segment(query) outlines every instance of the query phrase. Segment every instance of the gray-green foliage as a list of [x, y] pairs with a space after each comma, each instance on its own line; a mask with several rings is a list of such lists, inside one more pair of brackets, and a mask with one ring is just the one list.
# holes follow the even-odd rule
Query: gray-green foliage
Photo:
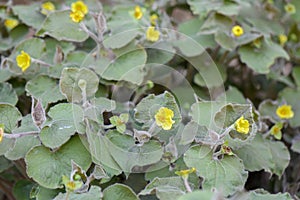
[[[84, 0], [80, 3], [89, 10], [75, 13], [77, 0], [52, 1], [56, 9], [43, 14], [43, 2], [29, 2], [23, 5], [9, 1], [0, 5], [0, 52], [1, 56], [0, 79], [0, 179], [9, 184], [0, 184], [0, 191], [13, 191], [10, 195], [18, 200], [32, 197], [38, 200], [63, 199], [77, 200], [81, 199], [126, 200], [153, 199], [169, 200], [218, 199], [238, 200], [293, 199], [288, 193], [270, 194], [265, 190], [245, 191], [249, 173], [263, 170], [275, 176], [265, 187], [273, 191], [287, 191], [296, 196], [298, 176], [295, 171], [300, 151], [299, 132], [300, 120], [300, 55], [299, 40], [300, 36], [299, 19], [300, 3], [296, 1], [191, 0], [183, 1], [106, 1]], [[286, 118], [278, 115], [278, 107], [285, 104], [290, 106], [293, 114]], [[237, 121], [244, 118], [244, 132], [239, 131]], [[237, 24], [244, 31], [238, 36], [233, 30]], [[162, 107], [168, 108], [171, 113], [157, 114]], [[295, 14], [287, 9], [288, 3], [295, 7]], [[29, 60], [19, 57], [23, 51], [29, 55]], [[18, 20], [15, 27], [8, 23], [11, 19]], [[278, 129], [271, 128], [278, 124], [283, 125]], [[169, 123], [170, 130], [161, 125]], [[74, 13], [81, 19], [74, 20]], [[155, 30], [151, 38], [151, 27]]]

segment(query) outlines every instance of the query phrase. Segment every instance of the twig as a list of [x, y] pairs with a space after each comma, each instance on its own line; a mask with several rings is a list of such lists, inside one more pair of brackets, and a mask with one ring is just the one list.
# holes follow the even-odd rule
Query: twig
[[11, 134], [5, 133], [4, 132], [3, 137], [11, 139], [17, 138], [29, 135], [35, 135], [39, 133], [38, 131], [31, 131], [27, 132], [19, 133]]
[[192, 190], [188, 182], [188, 178], [183, 178], [185, 189], [186, 187], [187, 192], [190, 192], [188, 193], [192, 192]]

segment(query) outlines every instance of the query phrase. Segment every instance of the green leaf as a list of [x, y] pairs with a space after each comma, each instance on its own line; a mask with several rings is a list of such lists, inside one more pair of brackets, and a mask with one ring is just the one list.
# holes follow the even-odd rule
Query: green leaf
[[286, 193], [268, 194], [270, 193], [262, 189], [258, 189], [250, 192], [240, 192], [236, 193], [233, 197], [230, 198], [230, 200], [241, 200], [239, 199], [248, 200], [292, 200], [290, 194]]
[[45, 49], [45, 44], [44, 40], [37, 38], [31, 38], [23, 41], [16, 46], [10, 57], [11, 58], [15, 60], [16, 56], [20, 54], [22, 50], [29, 54], [32, 58], [39, 59], [42, 55]]
[[265, 100], [261, 102], [259, 106], [259, 112], [262, 120], [263, 119], [269, 119], [271, 122], [276, 123], [279, 119], [279, 118], [276, 114], [276, 110], [278, 106], [279, 106], [277, 101], [267, 100]]
[[[17, 94], [16, 93], [12, 87], [11, 84], [7, 83], [0, 83], [0, 94], [1, 94], [0, 98], [0, 102], [3, 103], [7, 103], [12, 105], [16, 105], [16, 104], [18, 100]], [[2, 73], [1, 71], [0, 73]]]
[[199, 31], [204, 22], [204, 19], [195, 17], [195, 18], [190, 19], [179, 24], [178, 25], [178, 32], [179, 32], [188, 36], [190, 36], [190, 37], [195, 35], [198, 34]]
[[205, 200], [212, 200], [214, 196], [214, 193], [212, 191], [206, 190], [200, 190], [202, 191], [197, 190], [199, 191], [194, 191], [190, 193], [188, 193], [178, 198], [180, 199], [177, 200], [200, 200], [198, 199]]
[[292, 106], [292, 109], [294, 113], [294, 117], [290, 119], [289, 120], [290, 127], [291, 126], [295, 128], [299, 126], [300, 126], [300, 105], [298, 101], [297, 101], [300, 97], [300, 89], [285, 88], [286, 89], [282, 90], [279, 94], [279, 97], [288, 104]]
[[270, 141], [269, 140], [267, 144], [271, 151], [274, 164], [274, 167], [271, 168], [271, 171], [275, 174], [277, 174], [280, 178], [289, 164], [290, 158], [291, 158], [290, 155], [289, 151], [285, 145], [285, 144], [279, 141], [274, 142]]
[[[229, 26], [230, 27], [231, 27], [233, 23], [231, 18], [220, 14], [215, 13], [210, 15], [209, 15], [199, 31], [202, 34], [213, 34], [219, 31], [227, 30]], [[210, 4], [208, 5], [214, 5], [212, 4], [208, 3]]]
[[55, 190], [46, 188], [39, 186], [38, 191], [36, 195], [36, 200], [53, 200], [58, 193], [58, 190]]
[[216, 113], [215, 117], [215, 121], [218, 126], [222, 128], [226, 128], [234, 124], [240, 117], [244, 116], [244, 118], [248, 120], [251, 125], [253, 123], [252, 112], [252, 105], [250, 104], [233, 104], [229, 103], [220, 109], [220, 111]]
[[40, 131], [36, 126], [33, 121], [31, 114], [27, 114], [27, 115], [23, 117], [21, 122], [21, 126], [20, 126], [17, 128], [13, 129], [12, 133], [18, 133], [27, 132], [31, 132], [33, 131], [38, 132]]
[[199, 124], [199, 125], [204, 126], [210, 129], [215, 130], [219, 130], [219, 129], [215, 123], [215, 121], [214, 119], [217, 112], [222, 108], [224, 104], [223, 102], [207, 101], [200, 101], [202, 102], [195, 103], [191, 106], [191, 110], [190, 114], [193, 120]]
[[29, 151], [25, 157], [25, 161], [27, 166], [27, 175], [42, 186], [51, 189], [59, 188], [61, 185], [62, 176], [64, 175], [69, 176], [72, 170], [71, 165], [72, 160], [77, 164], [84, 170], [86, 171], [89, 167], [91, 163], [91, 158], [89, 153], [82, 144], [78, 136], [71, 138], [71, 140], [56, 151], [54, 152], [47, 148], [42, 146], [35, 147]]
[[60, 200], [64, 199], [73, 200], [84, 200], [82, 199], [91, 200], [98, 200], [102, 199], [103, 194], [102, 196], [101, 188], [97, 186], [92, 185], [89, 191], [85, 193], [75, 193], [71, 192], [69, 195], [66, 193], [60, 193], [52, 200]]
[[300, 140], [298, 140], [294, 139], [292, 142], [292, 144], [291, 149], [295, 152], [300, 153]]
[[169, 42], [157, 42], [147, 48], [147, 65], [148, 63], [157, 64], [164, 64], [168, 62], [173, 58], [176, 51], [175, 50]]
[[178, 176], [179, 177], [155, 178], [145, 187], [145, 189], [140, 192], [139, 195], [145, 195], [152, 194], [154, 191], [159, 199], [169, 200], [173, 200], [184, 194], [185, 194], [186, 188], [185, 190], [184, 184], [182, 178]]
[[10, 79], [13, 74], [8, 68], [0, 68], [0, 81], [1, 83], [6, 81]]
[[[61, 50], [63, 54], [64, 55], [62, 61], [64, 60], [64, 56], [68, 55], [70, 55], [68, 54], [74, 50], [75, 50], [75, 45], [72, 43], [63, 41], [59, 41], [53, 38], [47, 37], [49, 38], [45, 38], [44, 40], [46, 44], [46, 55], [44, 59], [42, 60], [48, 63], [59, 64], [55, 62], [55, 58], [57, 50], [57, 48], [61, 48]], [[54, 75], [57, 75], [53, 73], [48, 74], [48, 75], [55, 78], [60, 78]], [[50, 72], [55, 71], [49, 69]], [[55, 66], [51, 67], [53, 68], [57, 67]]]
[[14, 186], [12, 190], [12, 192], [14, 196], [17, 200], [30, 200], [30, 192], [33, 187], [34, 187], [34, 183], [28, 180], [24, 179], [25, 180], [19, 180]]
[[25, 87], [26, 92], [30, 95], [36, 98], [41, 100], [43, 106], [45, 107], [50, 103], [54, 103], [56, 102], [64, 99], [64, 97], [60, 92], [58, 84], [58, 81], [54, 79], [44, 75], [40, 75], [40, 76], [35, 77], [29, 81], [27, 83]]
[[250, 44], [240, 47], [238, 51], [239, 54], [242, 62], [252, 69], [256, 72], [258, 73], [265, 74], [269, 73], [269, 69], [272, 64], [273, 64], [276, 58], [282, 57], [286, 59], [289, 59], [289, 55], [287, 53], [280, 45], [273, 42], [269, 39], [265, 38], [262, 42], [261, 48], [257, 49]]
[[253, 109], [251, 104], [232, 104], [230, 103], [221, 108], [219, 112], [216, 113], [215, 118], [215, 123], [216, 123], [218, 127], [222, 127], [223, 129], [234, 126], [235, 122], [241, 117], [243, 116], [249, 123], [249, 130], [248, 134], [239, 133], [233, 128], [226, 137], [226, 141], [227, 139], [231, 148], [235, 149], [239, 148], [244, 145], [251, 141], [254, 137], [257, 131], [257, 126], [254, 120], [253, 113]]
[[188, 167], [195, 167], [199, 176], [204, 177], [203, 188], [211, 190], [212, 188], [216, 188], [218, 191], [222, 191], [225, 196], [232, 194], [235, 192], [243, 189], [248, 176], [248, 174], [245, 170], [242, 161], [238, 157], [234, 156], [229, 156], [225, 155], [223, 159], [217, 160], [212, 159], [212, 151], [210, 147], [206, 146], [201, 146], [197, 145], [192, 147], [185, 153], [184, 158], [185, 162]]
[[138, 84], [138, 85], [142, 83], [144, 77], [144, 73], [143, 70], [147, 59], [147, 55], [145, 49], [141, 48], [136, 48], [138, 49], [132, 50], [123, 54], [118, 57], [108, 65], [107, 65], [105, 69], [102, 73], [101, 75], [104, 79], [118, 81], [122, 80], [130, 82], [134, 84]]
[[71, 136], [75, 134], [76, 132], [80, 133], [84, 133], [84, 128], [82, 123], [84, 119], [84, 115], [83, 111], [81, 107], [75, 104], [69, 103], [60, 103], [53, 107], [49, 110], [48, 114], [51, 120], [47, 125], [43, 127], [40, 134], [40, 138], [43, 144], [47, 147], [52, 148], [56, 148], [60, 146], [69, 140]]
[[7, 138], [4, 137], [1, 142], [0, 149], [0, 153], [1, 157], [3, 155], [8, 151], [9, 151], [14, 144], [15, 143], [15, 139], [11, 139]]
[[227, 32], [221, 31], [217, 32], [215, 35], [215, 39], [217, 43], [225, 49], [231, 51], [238, 47], [251, 42], [260, 37], [261, 37], [261, 35], [256, 33], [247, 32], [238, 38], [231, 36], [231, 30], [227, 30]]
[[268, 172], [273, 173], [281, 177], [281, 176], [288, 165], [290, 160], [290, 155], [285, 145], [281, 142], [276, 142], [264, 139], [261, 134], [256, 134], [256, 136], [250, 143], [235, 151], [236, 155], [243, 160], [246, 169], [250, 171], [259, 171], [263, 169]]
[[76, 23], [71, 20], [70, 15], [69, 17], [70, 12], [69, 10], [66, 10], [62, 11], [57, 11], [50, 14], [46, 19], [37, 33], [38, 36], [43, 37], [46, 35], [53, 37], [58, 40], [62, 40], [76, 42], [81, 42], [85, 41], [88, 37], [88, 34], [80, 28], [79, 23]]
[[17, 45], [19, 43], [26, 38], [27, 34], [28, 36], [29, 28], [25, 25], [18, 25], [18, 26], [11, 30], [8, 38], [1, 38], [0, 45], [0, 51], [6, 51]]
[[217, 97], [217, 101], [221, 101], [234, 103], [241, 104], [246, 104], [247, 102], [245, 98], [241, 92], [236, 88], [231, 86], [229, 86], [228, 90], [224, 93]]
[[22, 116], [18, 109], [12, 105], [8, 104], [0, 104], [0, 124], [4, 124], [4, 131], [9, 133], [13, 132], [11, 131], [16, 128], [18, 123], [22, 118]]
[[64, 68], [62, 72], [62, 73], [59, 85], [62, 93], [65, 95], [69, 102], [77, 102], [77, 103], [81, 102], [83, 97], [82, 92], [79, 86], [78, 85], [79, 80], [83, 80], [86, 81], [86, 94], [87, 98], [92, 97], [96, 92], [98, 90], [99, 80], [98, 76], [92, 71], [86, 68]]
[[215, 141], [209, 136], [209, 132], [206, 127], [198, 125], [198, 123], [194, 121], [190, 121], [184, 128], [181, 135], [181, 139], [179, 144], [186, 145], [186, 144], [190, 144], [194, 141], [209, 144], [214, 144]]
[[207, 55], [205, 53], [195, 59], [199, 63], [195, 66], [199, 67], [196, 69], [200, 72], [194, 76], [194, 83], [202, 87], [206, 87], [210, 89], [211, 89], [222, 86], [226, 80], [227, 79], [227, 75], [225, 67], [221, 65], [216, 65], [212, 60], [208, 61], [205, 59], [207, 59]]
[[114, 131], [110, 131], [105, 137], [109, 140], [105, 140], [106, 145], [110, 153], [115, 161], [116, 161], [123, 171], [128, 172], [132, 172], [134, 166], [144, 166], [156, 163], [160, 160], [163, 154], [163, 150], [160, 143], [151, 139], [149, 142], [143, 144], [142, 146], [135, 144], [135, 140], [131, 136], [122, 134], [118, 132]]
[[203, 53], [205, 50], [202, 45], [201, 45], [194, 40], [189, 37], [186, 37], [186, 38], [179, 40], [174, 41], [173, 43], [174, 47], [177, 47], [184, 56], [191, 57], [197, 56]]
[[103, 192], [103, 200], [115, 200], [119, 199], [126, 200], [139, 200], [138, 196], [137, 196], [131, 188], [125, 185], [116, 183], [118, 184], [116, 184], [112, 185], [106, 188]]
[[174, 125], [178, 124], [181, 120], [181, 115], [178, 106], [174, 97], [170, 92], [166, 91], [164, 93], [156, 96], [153, 94], [151, 94], [146, 97], [142, 99], [136, 107], [134, 116], [138, 122], [143, 123], [148, 123], [153, 120], [154, 120], [154, 116], [161, 107], [166, 107], [170, 109], [174, 112], [174, 116], [173, 119], [176, 123]]
[[40, 12], [40, 3], [32, 3], [29, 5], [17, 5], [12, 7], [13, 12], [18, 16], [20, 20], [27, 25], [36, 29], [39, 29], [41, 26], [45, 18]]
[[12, 162], [4, 157], [5, 156], [0, 156], [0, 173], [1, 173], [13, 166], [13, 162]]
[[106, 48], [116, 49], [121, 48], [125, 46], [131, 42], [139, 33], [140, 30], [138, 29], [134, 29], [132, 30], [128, 30], [121, 32], [119, 32], [113, 35], [110, 35], [108, 38], [104, 39], [103, 44]]
[[300, 87], [300, 67], [294, 67], [292, 73], [292, 75], [295, 81], [297, 86]]
[[30, 149], [36, 146], [40, 145], [40, 141], [38, 137], [37, 136], [29, 135], [28, 136], [24, 136], [16, 139], [14, 145], [5, 153], [5, 157], [11, 160], [17, 160], [25, 157], [25, 156]]
[[101, 134], [99, 134], [99, 128], [100, 130], [98, 123], [92, 121], [87, 125], [86, 130], [87, 140], [89, 145], [89, 149], [92, 156], [93, 162], [96, 164], [103, 166], [109, 176], [117, 175], [121, 173], [122, 171], [120, 167], [117, 163], [112, 156], [110, 151], [108, 147], [105, 145], [109, 142], [108, 141], [107, 137], [106, 137]]

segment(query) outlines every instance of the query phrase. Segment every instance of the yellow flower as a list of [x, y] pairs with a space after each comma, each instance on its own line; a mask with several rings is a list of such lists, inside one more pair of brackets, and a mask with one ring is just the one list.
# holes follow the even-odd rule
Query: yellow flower
[[31, 58], [30, 55], [23, 51], [21, 51], [21, 55], [20, 53], [16, 58], [17, 64], [21, 69], [23, 72], [27, 70], [29, 67], [31, 62]]
[[285, 46], [284, 45], [287, 41], [288, 39], [286, 35], [282, 34], [281, 33], [278, 37], [279, 41], [281, 46]]
[[155, 26], [158, 19], [158, 16], [156, 14], [152, 14], [150, 17], [150, 22], [152, 26]]
[[171, 129], [173, 124], [176, 122], [171, 119], [174, 117], [174, 114], [172, 110], [168, 108], [162, 107], [161, 107], [155, 115], [156, 124], [159, 126], [160, 126], [165, 130], [169, 130]]
[[294, 111], [293, 113], [291, 105], [281, 105], [283, 106], [279, 106], [276, 111], [277, 116], [278, 116], [282, 119], [288, 119], [293, 117], [294, 115]]
[[177, 174], [177, 175], [182, 177], [183, 178], [188, 178], [188, 175], [197, 171], [196, 170], [193, 166], [193, 168], [185, 170], [176, 171], [175, 174]]
[[7, 29], [12, 29], [16, 27], [19, 23], [19, 21], [15, 19], [6, 19], [4, 23], [4, 25], [5, 25]]
[[242, 27], [238, 25], [234, 26], [232, 29], [232, 33], [235, 37], [239, 37], [244, 34], [244, 31]]
[[0, 142], [2, 142], [4, 133], [4, 131], [3, 127], [0, 127]]
[[62, 178], [62, 181], [65, 186], [65, 188], [69, 191], [73, 191], [78, 189], [81, 188], [82, 184], [83, 185], [82, 181], [76, 181], [78, 180], [72, 181], [68, 178], [68, 177], [64, 175]]
[[235, 127], [236, 131], [240, 133], [247, 134], [249, 133], [249, 129], [250, 125], [248, 120], [243, 118], [245, 117], [243, 116], [241, 116], [235, 123]]
[[55, 5], [51, 2], [46, 2], [42, 4], [41, 7], [42, 8], [41, 11], [42, 14], [47, 15], [51, 12], [55, 10]]
[[73, 13], [78, 12], [82, 12], [84, 15], [88, 13], [88, 8], [86, 4], [82, 1], [78, 1], [71, 4], [71, 10]]
[[296, 9], [294, 5], [290, 3], [289, 3], [285, 5], [284, 8], [287, 13], [292, 14], [296, 13]]
[[141, 7], [137, 5], [138, 6], [135, 6], [134, 14], [134, 18], [139, 20], [140, 19], [142, 18], [143, 14]]
[[158, 41], [160, 36], [160, 32], [154, 29], [156, 28], [154, 26], [151, 26], [147, 29], [146, 34], [146, 39], [152, 42], [154, 42]]
[[277, 140], [281, 140], [282, 136], [282, 134], [281, 129], [283, 128], [283, 124], [281, 123], [276, 123], [270, 130], [270, 134], [274, 136]]
[[70, 14], [70, 18], [71, 18], [73, 22], [78, 23], [83, 20], [83, 19], [85, 15], [80, 11], [75, 11], [77, 12], [71, 12]]

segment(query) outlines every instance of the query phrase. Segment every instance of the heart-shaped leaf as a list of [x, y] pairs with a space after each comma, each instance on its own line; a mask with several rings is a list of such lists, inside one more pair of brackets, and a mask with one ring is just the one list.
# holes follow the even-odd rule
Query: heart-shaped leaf
[[27, 172], [28, 176], [32, 178], [43, 187], [55, 189], [61, 187], [61, 181], [63, 175], [69, 176], [72, 170], [71, 163], [72, 160], [79, 165], [82, 169], [86, 171], [89, 167], [91, 163], [91, 158], [89, 153], [83, 145], [78, 136], [72, 138], [69, 142], [62, 146], [61, 148], [54, 152], [47, 148], [43, 146], [39, 146], [35, 147], [29, 151], [25, 158], [25, 160], [27, 167]]

